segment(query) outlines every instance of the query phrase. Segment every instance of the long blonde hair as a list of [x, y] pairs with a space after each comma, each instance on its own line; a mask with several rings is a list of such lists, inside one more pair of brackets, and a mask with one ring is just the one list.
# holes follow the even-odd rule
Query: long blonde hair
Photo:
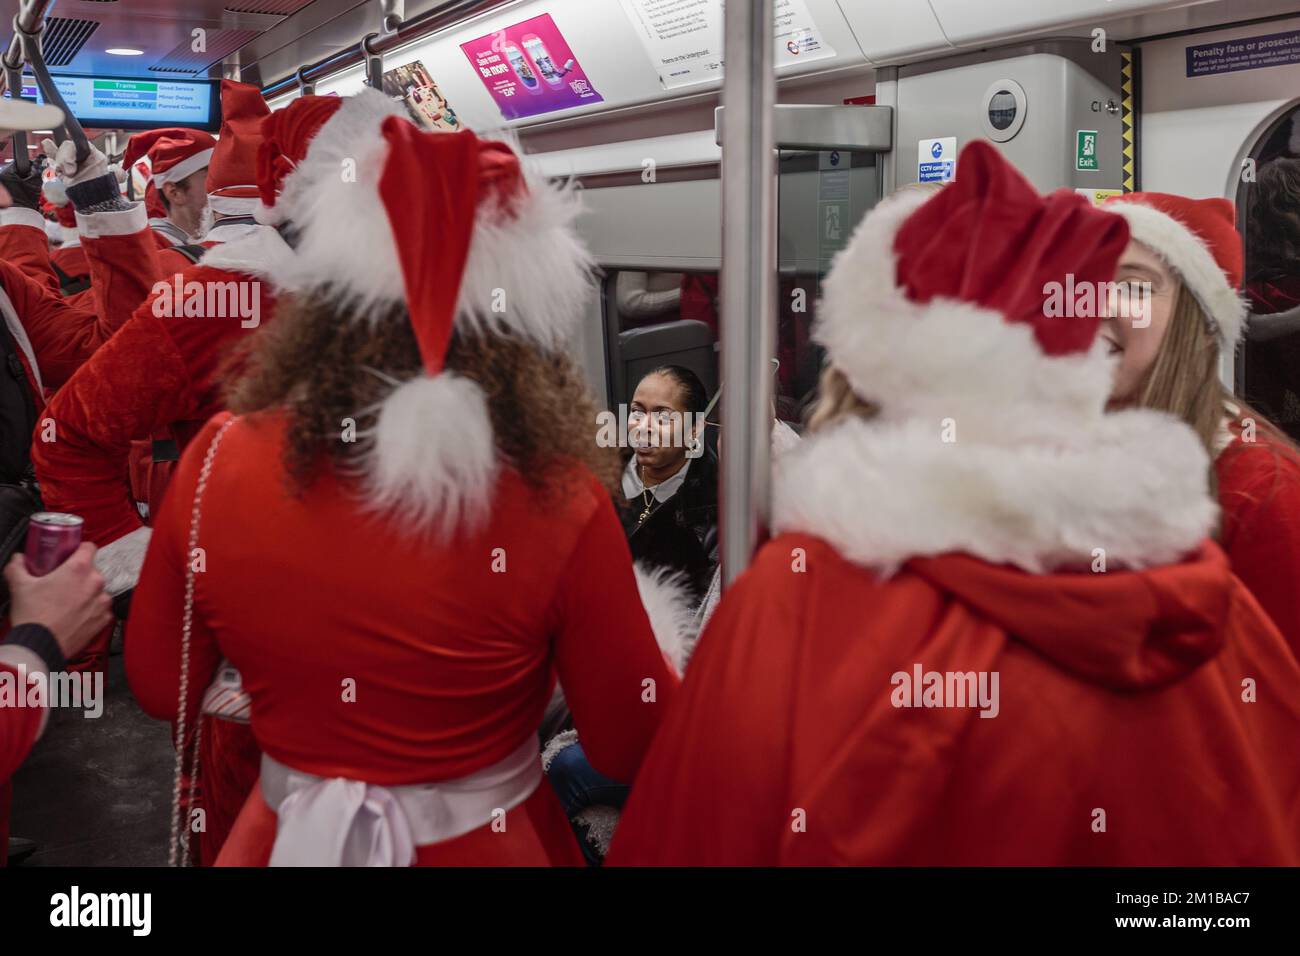
[[1184, 421], [1195, 431], [1212, 458], [1215, 456], [1225, 413], [1225, 401], [1232, 398], [1218, 377], [1220, 350], [1216, 335], [1212, 331], [1201, 306], [1185, 286], [1179, 286], [1168, 326], [1155, 359], [1140, 385], [1135, 405], [1167, 412]]
[[1230, 392], [1221, 382], [1218, 372], [1221, 351], [1216, 333], [1204, 310], [1184, 284], [1180, 285], [1167, 329], [1155, 359], [1138, 390], [1136, 406], [1168, 412], [1187, 423], [1197, 434], [1210, 457], [1209, 484], [1212, 495], [1218, 498], [1218, 484], [1214, 461], [1227, 445], [1229, 417], [1240, 423], [1250, 421], [1271, 440], [1267, 443], [1233, 442], [1242, 447], [1267, 447], [1275, 454], [1284, 454], [1300, 460], [1300, 451], [1289, 437], [1258, 411]]
[[857, 395], [842, 372], [828, 364], [823, 370], [819, 380], [817, 397], [808, 413], [807, 428], [810, 433], [818, 431], [848, 417], [870, 419], [878, 413], [878, 407]]

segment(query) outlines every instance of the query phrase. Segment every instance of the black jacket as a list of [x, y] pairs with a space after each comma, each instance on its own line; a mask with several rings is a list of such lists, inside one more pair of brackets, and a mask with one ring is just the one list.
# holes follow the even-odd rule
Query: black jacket
[[691, 461], [683, 484], [675, 494], [665, 502], [654, 501], [650, 515], [643, 524], [638, 521], [644, 508], [641, 496], [631, 502], [620, 494], [620, 513], [634, 561], [641, 562], [653, 569], [663, 567], [683, 572], [697, 605], [707, 590], [718, 560], [718, 467], [713, 455], [707, 451]]

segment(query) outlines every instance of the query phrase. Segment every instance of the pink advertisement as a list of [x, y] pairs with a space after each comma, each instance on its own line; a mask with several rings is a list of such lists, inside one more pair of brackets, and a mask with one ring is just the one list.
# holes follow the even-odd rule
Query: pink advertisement
[[603, 101], [595, 90], [549, 14], [543, 14], [463, 44], [462, 48], [507, 120], [523, 118]]

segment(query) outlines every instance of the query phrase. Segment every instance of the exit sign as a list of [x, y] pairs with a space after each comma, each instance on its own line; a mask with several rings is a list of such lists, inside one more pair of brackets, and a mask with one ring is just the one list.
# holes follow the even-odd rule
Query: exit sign
[[1098, 146], [1098, 131], [1080, 130], [1077, 132], [1076, 147], [1076, 171], [1097, 171], [1099, 167]]

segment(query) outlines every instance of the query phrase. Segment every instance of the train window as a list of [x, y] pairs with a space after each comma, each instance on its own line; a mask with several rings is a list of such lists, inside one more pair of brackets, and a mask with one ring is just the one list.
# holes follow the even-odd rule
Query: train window
[[608, 400], [611, 407], [628, 402], [639, 378], [652, 369], [665, 364], [683, 365], [695, 371], [712, 395], [718, 384], [718, 274], [714, 272], [685, 272], [623, 269], [609, 272], [605, 281], [606, 338], [609, 345], [607, 359]]
[[[823, 356], [811, 337], [821, 280], [863, 216], [880, 196], [880, 182], [875, 155], [861, 152], [831, 150], [818, 152], [784, 151], [778, 157], [778, 261], [775, 356], [775, 406], [778, 419], [799, 424], [816, 390]], [[659, 364], [680, 364], [695, 370], [712, 395], [719, 383], [719, 277], [717, 273], [624, 269], [608, 272], [604, 286], [608, 396], [610, 407], [628, 402], [639, 378]]]
[[1001, 79], [990, 85], [985, 92], [982, 99], [984, 114], [983, 121], [985, 134], [996, 142], [1006, 142], [1014, 138], [1023, 126], [1027, 114], [1028, 104], [1027, 95], [1022, 85], [1012, 79]]
[[1007, 130], [1014, 121], [1018, 111], [1015, 96], [1008, 90], [1000, 90], [994, 94], [989, 106], [988, 112], [990, 124], [999, 131]]
[[1245, 291], [1252, 314], [1248, 335], [1239, 355], [1237, 391], [1252, 405], [1296, 439], [1300, 439], [1300, 259], [1296, 258], [1300, 247], [1300, 107], [1295, 108], [1268, 127], [1251, 152], [1253, 175], [1244, 175], [1238, 194], [1239, 214], [1245, 242]]
[[778, 158], [778, 276], [775, 356], [778, 361], [776, 392], [777, 418], [800, 423], [815, 392], [823, 359], [822, 350], [812, 342], [811, 334], [822, 281], [836, 254], [846, 246], [857, 224], [880, 197], [881, 183], [874, 153], [826, 150], [818, 152], [782, 151]]

